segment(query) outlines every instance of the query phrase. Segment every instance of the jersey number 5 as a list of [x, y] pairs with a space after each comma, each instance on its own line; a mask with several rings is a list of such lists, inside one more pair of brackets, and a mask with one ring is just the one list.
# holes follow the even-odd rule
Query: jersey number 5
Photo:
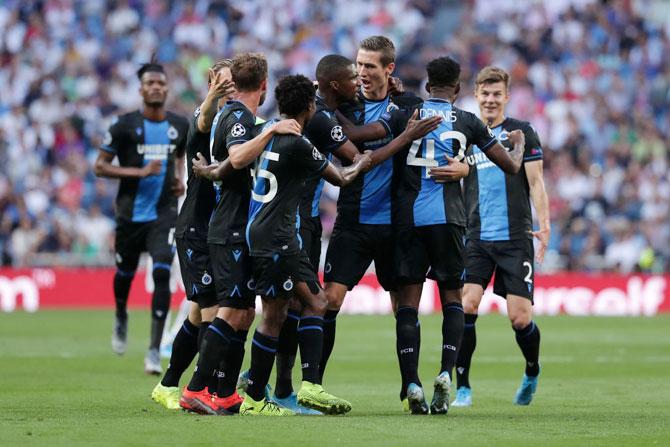
[[[255, 170], [252, 171], [252, 175], [254, 179], [254, 187], [252, 191], [252, 199], [261, 203], [268, 203], [276, 196], [278, 188], [278, 184], [276, 176], [271, 172], [265, 169], [264, 169], [269, 161], [279, 161], [279, 154], [272, 152], [264, 151], [260, 156]], [[266, 192], [262, 194], [256, 192], [256, 187], [260, 179], [266, 179], [268, 182], [268, 186]]]
[[[426, 145], [425, 158], [419, 157], [417, 156], [421, 146], [422, 139], [418, 139], [413, 142], [408, 154], [406, 163], [410, 166], [418, 166], [426, 168], [425, 173], [426, 178], [430, 178], [428, 172], [430, 167], [435, 167], [439, 165], [438, 161], [435, 158], [435, 139], [425, 139]], [[467, 146], [467, 140], [465, 135], [458, 131], [447, 131], [440, 134], [439, 137], [440, 142], [444, 142], [452, 139], [456, 140], [461, 144], [458, 152], [454, 158], [458, 161], [461, 161], [464, 157]]]

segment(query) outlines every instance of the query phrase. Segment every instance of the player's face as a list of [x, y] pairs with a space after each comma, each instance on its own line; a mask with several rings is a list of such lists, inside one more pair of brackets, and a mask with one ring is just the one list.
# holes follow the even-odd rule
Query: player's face
[[356, 64], [358, 73], [362, 87], [363, 92], [366, 97], [373, 99], [381, 99], [386, 96], [388, 80], [395, 67], [394, 62], [384, 66], [381, 61], [381, 53], [376, 51], [371, 51], [363, 49], [359, 49], [356, 60]]
[[145, 104], [151, 106], [163, 106], [166, 100], [168, 92], [167, 80], [165, 74], [157, 72], [147, 72], [142, 75], [140, 89], [140, 93]]
[[495, 82], [497, 83], [481, 84], [476, 88], [475, 97], [480, 109], [481, 118], [486, 122], [492, 123], [504, 115], [505, 106], [509, 100], [509, 95], [504, 82]]
[[343, 101], [350, 101], [354, 99], [358, 88], [361, 84], [355, 65], [351, 64], [346, 70], [343, 70], [341, 78], [336, 81], [336, 88], [339, 98]]

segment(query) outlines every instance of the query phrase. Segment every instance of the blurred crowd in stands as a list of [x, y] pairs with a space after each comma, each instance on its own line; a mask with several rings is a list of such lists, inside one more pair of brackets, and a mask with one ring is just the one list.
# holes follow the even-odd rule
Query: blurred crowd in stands
[[[560, 270], [601, 271], [667, 271], [670, 267], [670, 180], [668, 174], [668, 148], [670, 144], [670, 9], [663, 0], [561, 0], [521, 2], [513, 0], [313, 0], [199, 0], [186, 2], [165, 0], [55, 0], [33, 1], [6, 0], [0, 3], [0, 252], [3, 265], [113, 265], [114, 199], [118, 183], [93, 177], [91, 169], [102, 136], [115, 115], [136, 109], [140, 104], [136, 69], [156, 52], [158, 60], [167, 66], [170, 91], [168, 109], [189, 115], [206, 91], [206, 69], [218, 58], [244, 51], [264, 52], [270, 64], [270, 90], [279, 76], [293, 72], [313, 76], [316, 63], [324, 54], [339, 53], [354, 58], [358, 41], [372, 34], [391, 36], [398, 49], [396, 74], [408, 89], [422, 94], [427, 60], [450, 53], [462, 63], [463, 73], [459, 107], [478, 112], [472, 94], [473, 75], [486, 64], [498, 64], [513, 74], [508, 115], [531, 121], [541, 137], [545, 151], [545, 179], [551, 204], [552, 237], [544, 271]], [[322, 202], [326, 235], [332, 227], [337, 190], [329, 187]], [[274, 113], [275, 105], [271, 93], [259, 114], [267, 118]]]

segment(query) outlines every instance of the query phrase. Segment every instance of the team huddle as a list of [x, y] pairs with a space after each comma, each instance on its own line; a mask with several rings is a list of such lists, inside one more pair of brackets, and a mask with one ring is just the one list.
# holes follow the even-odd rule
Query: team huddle
[[[152, 259], [154, 284], [150, 346], [144, 361], [146, 373], [162, 374], [158, 350], [170, 301], [170, 265], [176, 250], [191, 309], [174, 341], [169, 365], [151, 397], [167, 408], [217, 415], [345, 414], [353, 408], [349, 402], [324, 390], [327, 368], [335, 342], [337, 316], [348, 291], [355, 287], [373, 262], [379, 284], [389, 292], [396, 321], [396, 348], [401, 376], [400, 397], [404, 410], [416, 414], [446, 414], [451, 406], [470, 406], [473, 398], [468, 376], [476, 342], [475, 321], [484, 290], [495, 274], [494, 292], [506, 298], [509, 317], [527, 366], [513, 402], [528, 406], [536, 390], [539, 373], [540, 330], [532, 320], [534, 257], [541, 262], [549, 237], [548, 202], [542, 178], [542, 149], [536, 133], [529, 123], [504, 116], [509, 94], [509, 75], [499, 67], [487, 66], [476, 75], [475, 96], [480, 108], [480, 117], [453, 106], [460, 91], [460, 64], [450, 57], [438, 57], [427, 64], [426, 101], [404, 90], [400, 81], [390, 76], [395, 68], [395, 47], [387, 37], [373, 35], [360, 43], [355, 62], [341, 55], [326, 55], [317, 64], [314, 82], [302, 75], [284, 76], [273, 91], [280, 116], [263, 122], [256, 114], [268, 91], [268, 64], [262, 54], [246, 53], [219, 62], [209, 69], [209, 92], [189, 121], [164, 110], [168, 82], [162, 65], [147, 63], [138, 70], [143, 109], [120, 117], [107, 134], [94, 169], [97, 175], [118, 178], [115, 293], [116, 315], [112, 339], [113, 351], [123, 355], [127, 345], [127, 298], [141, 252], [148, 251]], [[429, 406], [419, 376], [420, 328], [418, 310], [425, 279], [437, 282], [442, 308], [442, 355]], [[319, 204], [325, 181], [340, 187], [335, 224], [325, 257], [323, 286], [318, 278], [322, 231]], [[262, 303], [261, 319], [251, 337], [250, 369], [241, 371], [258, 295]], [[293, 389], [292, 372], [299, 349], [302, 380], [297, 392]], [[187, 385], [181, 389], [178, 381], [198, 354], [197, 366]], [[184, 193], [183, 178], [187, 177], [186, 197], [177, 216], [177, 197]], [[539, 231], [532, 230], [531, 198], [539, 221]], [[455, 401], [450, 399], [453, 370], [458, 384]], [[276, 364], [275, 389], [267, 383]], [[535, 255], [533, 236], [540, 241]]]

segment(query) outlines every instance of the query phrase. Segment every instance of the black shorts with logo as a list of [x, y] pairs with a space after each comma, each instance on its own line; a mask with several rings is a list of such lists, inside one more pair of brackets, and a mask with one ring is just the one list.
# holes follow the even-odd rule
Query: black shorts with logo
[[240, 309], [255, 308], [255, 296], [251, 265], [251, 260], [246, 242], [239, 241], [234, 243], [226, 244], [209, 244], [215, 287], [219, 306]]
[[176, 244], [181, 273], [187, 299], [197, 303], [200, 308], [209, 308], [217, 305], [218, 303], [213, 276], [213, 272], [209, 248], [206, 241], [206, 236], [201, 238], [193, 236], [176, 237]]
[[395, 291], [397, 287], [394, 260], [393, 238], [394, 234], [392, 226], [384, 224], [361, 224], [342, 226], [336, 224], [328, 246], [324, 271], [324, 282], [336, 282], [347, 286], [350, 291], [361, 279], [370, 265], [374, 260], [376, 276], [381, 286], [388, 291]]
[[465, 228], [454, 224], [438, 224], [427, 226], [400, 228], [396, 230], [395, 241], [395, 255], [398, 280], [399, 284], [421, 284], [428, 278], [437, 281], [440, 287], [449, 290], [460, 289], [463, 285], [463, 274], [464, 266], [463, 257]]
[[465, 282], [481, 285], [485, 290], [495, 272], [494, 293], [504, 298], [509, 294], [521, 296], [533, 301], [534, 275], [534, 266], [533, 262], [534, 252], [532, 239], [526, 238], [508, 241], [494, 241], [468, 240], [465, 247]]
[[299, 233], [302, 243], [302, 249], [307, 254], [314, 271], [318, 273], [321, 254], [321, 246], [322, 226], [320, 217], [311, 217], [307, 219], [301, 218]]
[[115, 256], [117, 268], [127, 274], [133, 274], [137, 268], [141, 252], [148, 252], [152, 259], [154, 268], [165, 268], [169, 270], [176, 250], [174, 242], [175, 219], [157, 219], [153, 221], [137, 223], [124, 220], [117, 220], [115, 236]]
[[306, 282], [312, 293], [316, 294], [321, 288], [318, 277], [306, 253], [302, 252], [290, 255], [280, 255], [278, 254], [273, 257], [252, 257], [253, 271], [253, 275], [256, 280], [255, 287], [256, 293], [265, 298], [282, 298], [287, 299], [293, 296], [296, 282]]

